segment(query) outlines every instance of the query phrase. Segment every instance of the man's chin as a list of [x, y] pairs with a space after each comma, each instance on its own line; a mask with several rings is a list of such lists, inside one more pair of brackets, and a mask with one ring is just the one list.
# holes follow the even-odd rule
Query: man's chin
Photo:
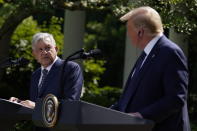
[[49, 66], [49, 65], [53, 63], [50, 61], [46, 61], [48, 62], [42, 62], [41, 65], [45, 67]]

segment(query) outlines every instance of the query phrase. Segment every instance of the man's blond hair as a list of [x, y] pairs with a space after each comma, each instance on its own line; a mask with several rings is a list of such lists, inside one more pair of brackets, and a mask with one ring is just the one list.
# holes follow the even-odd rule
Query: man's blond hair
[[154, 36], [158, 34], [163, 32], [163, 27], [161, 18], [159, 14], [156, 10], [152, 8], [147, 6], [143, 6], [143, 7], [136, 8], [127, 13], [119, 19], [122, 21], [126, 21], [131, 20], [134, 25], [137, 29], [142, 28], [148, 31], [150, 35]]

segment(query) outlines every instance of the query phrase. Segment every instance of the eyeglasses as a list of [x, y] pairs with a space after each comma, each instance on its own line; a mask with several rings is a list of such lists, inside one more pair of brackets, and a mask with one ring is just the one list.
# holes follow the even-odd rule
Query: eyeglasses
[[53, 47], [48, 46], [44, 48], [38, 48], [37, 47], [36, 52], [41, 53], [45, 52], [49, 52]]

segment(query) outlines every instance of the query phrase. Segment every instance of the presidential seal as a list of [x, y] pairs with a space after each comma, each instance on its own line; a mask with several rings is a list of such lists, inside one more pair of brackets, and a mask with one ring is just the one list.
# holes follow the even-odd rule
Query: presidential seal
[[56, 124], [58, 112], [58, 108], [59, 104], [57, 97], [52, 94], [49, 94], [44, 98], [42, 108], [42, 112], [43, 122], [46, 127], [52, 127]]

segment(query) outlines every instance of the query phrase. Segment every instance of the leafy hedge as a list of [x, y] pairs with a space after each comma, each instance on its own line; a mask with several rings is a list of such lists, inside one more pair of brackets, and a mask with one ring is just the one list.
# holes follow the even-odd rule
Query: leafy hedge
[[117, 101], [121, 93], [121, 89], [108, 86], [106, 86], [102, 88], [98, 88], [85, 91], [85, 93], [84, 93], [82, 98], [81, 99], [88, 102], [103, 106], [108, 107], [113, 104]]

